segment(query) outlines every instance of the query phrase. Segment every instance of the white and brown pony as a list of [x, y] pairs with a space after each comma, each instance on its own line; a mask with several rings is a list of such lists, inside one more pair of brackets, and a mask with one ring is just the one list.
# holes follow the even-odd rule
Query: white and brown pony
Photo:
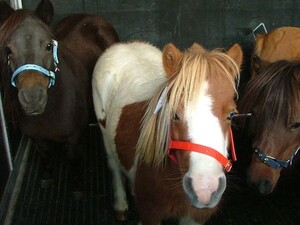
[[108, 49], [98, 61], [95, 68], [92, 81], [95, 109], [100, 126], [102, 130], [110, 168], [113, 174], [113, 183], [115, 199], [114, 208], [122, 215], [128, 208], [124, 184], [122, 177], [124, 173], [129, 179], [135, 198], [136, 208], [142, 225], [156, 225], [166, 218], [179, 217], [181, 224], [188, 222], [189, 224], [204, 223], [216, 209], [226, 187], [226, 181], [225, 172], [231, 169], [231, 161], [227, 159], [231, 140], [231, 117], [235, 112], [236, 82], [239, 78], [239, 68], [242, 62], [242, 51], [239, 45], [234, 45], [227, 53], [219, 50], [207, 51], [198, 44], [194, 44], [183, 53], [172, 44], [165, 45], [163, 52], [149, 44], [140, 42], [117, 44]]

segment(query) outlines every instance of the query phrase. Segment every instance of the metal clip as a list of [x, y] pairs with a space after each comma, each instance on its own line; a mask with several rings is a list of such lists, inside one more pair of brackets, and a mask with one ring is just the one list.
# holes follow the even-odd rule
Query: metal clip
[[263, 27], [265, 33], [269, 33], [268, 32], [264, 23], [260, 23], [256, 28], [254, 28], [252, 32], [254, 39], [256, 39], [255, 32], [261, 27]]

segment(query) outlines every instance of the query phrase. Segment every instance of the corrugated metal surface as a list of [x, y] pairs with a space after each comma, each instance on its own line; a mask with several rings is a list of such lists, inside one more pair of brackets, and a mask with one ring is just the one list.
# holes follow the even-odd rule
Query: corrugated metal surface
[[[113, 204], [110, 173], [107, 168], [106, 159], [99, 129], [95, 127], [90, 129], [85, 146], [84, 163], [84, 188], [85, 194], [83, 200], [75, 201], [70, 194], [67, 180], [69, 175], [65, 155], [60, 153], [58, 148], [56, 154], [55, 177], [55, 182], [50, 188], [46, 189], [40, 188], [38, 175], [39, 173], [39, 155], [32, 150], [29, 156], [28, 164], [13, 218], [11, 225], [99, 225], [136, 224], [136, 219], [134, 210], [130, 211], [128, 222], [119, 223], [114, 220]], [[295, 169], [284, 175], [276, 190], [272, 196], [264, 197], [258, 196], [248, 190], [244, 182], [244, 179], [236, 174], [229, 174], [228, 187], [219, 213], [208, 222], [207, 225], [299, 225], [300, 221], [300, 176]], [[177, 224], [169, 221], [164, 224]]]
[[[55, 21], [59, 20], [67, 15], [80, 12], [97, 14], [105, 16], [115, 27], [122, 41], [134, 39], [141, 39], [149, 41], [154, 44], [161, 47], [165, 44], [170, 42], [174, 43], [182, 48], [187, 48], [194, 42], [199, 42], [208, 48], [217, 47], [227, 47], [235, 42], [241, 43], [245, 48], [250, 46], [253, 41], [251, 30], [256, 27], [259, 23], [264, 22], [269, 30], [282, 26], [300, 26], [300, 17], [299, 13], [300, 5], [300, 1], [290, 0], [270, 0], [266, 1], [258, 0], [181, 0], [112, 0], [108, 1], [98, 0], [52, 0], [55, 7]], [[35, 8], [41, 0], [27, 0], [22, 2], [25, 8]]]

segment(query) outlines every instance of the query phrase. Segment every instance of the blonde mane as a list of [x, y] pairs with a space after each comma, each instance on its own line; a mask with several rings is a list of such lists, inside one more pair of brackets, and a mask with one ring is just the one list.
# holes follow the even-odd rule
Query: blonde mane
[[[239, 81], [239, 68], [233, 60], [219, 49], [216, 49], [209, 52], [196, 43], [192, 47], [185, 51], [181, 59], [177, 70], [166, 84], [162, 85], [160, 90], [150, 101], [142, 122], [141, 133], [137, 144], [136, 151], [137, 156], [144, 162], [149, 165], [156, 167], [162, 166], [168, 150], [168, 144], [170, 140], [170, 122], [180, 103], [185, 107], [189, 104], [192, 106], [196, 105], [203, 92], [204, 84], [206, 80], [215, 79], [227, 79], [231, 84], [236, 93], [237, 93], [235, 76], [233, 74], [238, 74], [237, 79]], [[161, 109], [155, 113], [156, 107], [165, 88], [167, 89], [167, 94], [163, 101]]]

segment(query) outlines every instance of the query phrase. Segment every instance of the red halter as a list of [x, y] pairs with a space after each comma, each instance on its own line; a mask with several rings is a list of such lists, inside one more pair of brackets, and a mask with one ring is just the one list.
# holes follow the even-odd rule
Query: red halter
[[[181, 141], [175, 141], [171, 139], [169, 146], [168, 156], [177, 164], [177, 160], [175, 154], [170, 151], [173, 150], [179, 150], [192, 151], [204, 154], [212, 157], [216, 159], [224, 168], [226, 172], [230, 171], [232, 167], [232, 162], [220, 153], [214, 149], [209, 147], [189, 142]], [[232, 131], [230, 128], [231, 153], [233, 161], [237, 161]]]

